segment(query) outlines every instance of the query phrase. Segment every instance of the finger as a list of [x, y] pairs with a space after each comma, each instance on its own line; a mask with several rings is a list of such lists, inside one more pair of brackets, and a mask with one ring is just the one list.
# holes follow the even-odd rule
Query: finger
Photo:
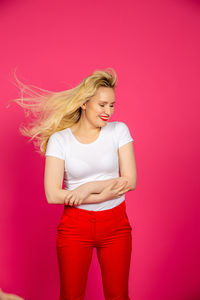
[[73, 195], [74, 194], [70, 193], [68, 194], [67, 194], [65, 198], [67, 198], [69, 201]]
[[122, 195], [129, 191], [129, 188], [127, 188], [123, 190], [120, 192], [120, 195]]
[[116, 190], [120, 191], [124, 189], [127, 183], [128, 182], [124, 183], [123, 182], [122, 186], [121, 186]]
[[69, 205], [69, 201], [65, 196], [64, 203], [65, 205]]
[[119, 179], [119, 183], [122, 183], [127, 182], [127, 179], [120, 177]]
[[72, 194], [68, 194], [65, 198], [65, 204], [68, 205], [69, 205], [69, 201], [71, 200]]
[[127, 184], [129, 182], [127, 180], [125, 181], [120, 182], [120, 185], [121, 187]]
[[120, 182], [116, 181], [112, 184], [111, 189], [118, 185], [119, 183]]
[[75, 205], [75, 201], [76, 202], [78, 198], [79, 197], [75, 194], [73, 198], [73, 205]]
[[125, 183], [124, 181], [121, 182], [120, 180], [115, 182], [114, 183], [112, 186], [111, 190], [116, 188], [117, 186], [121, 187], [122, 186], [123, 187]]
[[73, 194], [70, 200], [69, 199], [69, 204], [72, 205], [73, 205], [75, 199]]
[[126, 180], [122, 183], [127, 184], [128, 182], [128, 180]]
[[124, 194], [130, 190], [128, 189], [126, 189], [122, 191], [122, 194]]
[[120, 197], [125, 194], [125, 193], [124, 189], [123, 191], [118, 192], [118, 197]]
[[78, 204], [80, 200], [78, 197], [77, 197], [75, 201], [74, 200], [74, 205], [78, 205]]

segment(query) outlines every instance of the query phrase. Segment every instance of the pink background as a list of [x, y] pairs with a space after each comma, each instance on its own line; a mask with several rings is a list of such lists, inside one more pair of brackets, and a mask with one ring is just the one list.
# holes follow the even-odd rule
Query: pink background
[[[13, 102], [10, 108], [5, 108], [9, 100], [21, 96], [13, 83], [12, 71], [17, 67], [17, 76], [25, 83], [56, 91], [64, 90], [76, 85], [85, 77], [97, 69], [112, 67], [116, 70], [118, 77], [118, 86], [116, 92], [116, 109], [111, 121], [117, 120], [126, 122], [133, 136], [138, 176], [137, 189], [126, 194], [127, 211], [133, 230], [133, 247], [129, 286], [131, 300], [200, 300], [200, 271], [199, 181], [199, 154], [200, 150], [199, 133], [199, 63], [200, 43], [199, 39], [200, 19], [200, 1], [163, 0], [122, 1], [73, 1], [5, 0], [0, 3], [1, 53], [0, 59], [1, 101], [0, 119], [1, 137], [1, 166], [0, 170], [1, 190], [0, 215], [0, 287], [5, 291], [18, 294], [29, 300], [59, 299], [59, 277], [55, 244], [56, 228], [64, 206], [48, 204], [45, 197], [43, 180], [45, 160], [36, 153], [32, 143], [28, 143], [28, 139], [20, 135], [18, 128], [25, 119], [23, 110]], [[104, 299], [100, 270], [94, 248], [92, 264], [89, 273], [85, 300]]]

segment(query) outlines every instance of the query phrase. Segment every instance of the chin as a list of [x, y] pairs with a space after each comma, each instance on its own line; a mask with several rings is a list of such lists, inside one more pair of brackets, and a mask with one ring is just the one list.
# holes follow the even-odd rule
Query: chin
[[103, 127], [106, 126], [107, 122], [102, 122], [101, 119], [99, 123], [100, 123], [99, 127]]

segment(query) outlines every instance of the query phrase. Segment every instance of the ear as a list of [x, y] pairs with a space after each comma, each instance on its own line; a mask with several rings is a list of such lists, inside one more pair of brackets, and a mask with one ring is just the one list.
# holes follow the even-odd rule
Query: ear
[[82, 106], [81, 104], [81, 108], [83, 109], [86, 109], [86, 104], [85, 102]]

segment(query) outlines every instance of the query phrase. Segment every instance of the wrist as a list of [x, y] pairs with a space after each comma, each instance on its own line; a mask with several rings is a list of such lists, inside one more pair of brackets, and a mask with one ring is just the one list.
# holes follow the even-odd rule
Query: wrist
[[83, 184], [82, 187], [83, 188], [85, 193], [89, 196], [90, 194], [95, 193], [94, 191], [96, 186], [96, 182], [87, 182]]
[[64, 203], [62, 204], [67, 205], [68, 205], [68, 201], [69, 201], [68, 197], [71, 193], [73, 191], [69, 190], [67, 190], [66, 188], [65, 193], [63, 201]]
[[108, 189], [104, 190], [102, 190], [102, 191], [99, 195], [99, 199], [100, 197], [101, 201], [105, 201], [110, 200], [110, 196], [111, 196], [109, 192], [106, 190]]

